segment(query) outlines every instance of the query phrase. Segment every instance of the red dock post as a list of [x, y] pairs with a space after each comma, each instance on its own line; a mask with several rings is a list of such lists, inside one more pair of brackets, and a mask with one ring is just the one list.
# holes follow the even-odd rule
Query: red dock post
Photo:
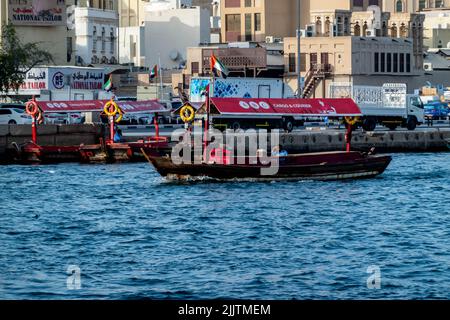
[[159, 141], [159, 126], [158, 117], [158, 113], [155, 113], [154, 119], [155, 133], [156, 141]]
[[351, 151], [351, 146], [352, 136], [353, 126], [351, 124], [347, 124], [347, 131], [345, 136], [346, 142], [346, 151], [349, 152]]

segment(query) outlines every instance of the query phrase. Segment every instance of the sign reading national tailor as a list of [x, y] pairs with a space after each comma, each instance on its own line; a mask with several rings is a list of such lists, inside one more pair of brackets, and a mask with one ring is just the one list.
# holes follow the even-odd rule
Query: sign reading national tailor
[[14, 25], [25, 25], [48, 26], [64, 26], [67, 20], [66, 13], [66, 5], [65, 0], [9, 0], [8, 13], [9, 21]]

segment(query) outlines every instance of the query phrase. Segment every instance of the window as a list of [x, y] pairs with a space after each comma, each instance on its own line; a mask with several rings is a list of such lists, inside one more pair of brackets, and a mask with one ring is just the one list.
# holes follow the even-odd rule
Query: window
[[231, 15], [226, 15], [226, 31], [231, 32], [240, 32], [241, 30], [241, 18], [240, 14], [229, 14]]
[[8, 115], [12, 114], [11, 110], [4, 109], [0, 109], [0, 115]]
[[427, 0], [419, 0], [419, 11], [421, 11], [426, 8], [426, 4]]
[[300, 72], [306, 72], [306, 53], [301, 53], [300, 58]]
[[379, 72], [379, 53], [377, 52], [375, 53], [374, 54], [374, 72], [377, 72], [375, 73]]
[[295, 73], [297, 71], [296, 68], [296, 54], [294, 53], [289, 53], [289, 62], [288, 64], [289, 68], [288, 72], [291, 73]]
[[245, 0], [245, 7], [252, 7], [252, 0]]
[[261, 31], [261, 15], [260, 13], [256, 13], [255, 16], [255, 30], [256, 32]]
[[114, 30], [115, 29], [111, 28], [110, 33], [110, 53], [114, 53], [115, 49], [115, 43]]
[[199, 72], [199, 62], [192, 62], [191, 65], [191, 70], [192, 74], [198, 74]]
[[225, 8], [238, 8], [242, 5], [240, 5], [240, 0], [225, 0]]
[[381, 52], [381, 62], [380, 67], [381, 65], [381, 70], [379, 70], [383, 73], [385, 72], [385, 68], [386, 60], [385, 62], [386, 56], [387, 55], [383, 52], [382, 54]]
[[247, 41], [251, 41], [252, 39], [252, 14], [245, 14], [245, 40]]
[[386, 58], [387, 56], [387, 68], [386, 72], [391, 73], [392, 71], [392, 55], [391, 53], [387, 53]]
[[105, 50], [106, 44], [106, 40], [105, 38], [106, 34], [104, 26], [102, 29], [102, 33], [101, 38], [102, 44], [101, 51], [104, 52]]
[[94, 25], [93, 30], [93, 51], [96, 51], [97, 49], [97, 29]]
[[321, 53], [321, 64], [325, 66], [329, 64], [329, 54], [327, 53]]
[[373, 5], [381, 7], [379, 3], [379, 0], [369, 0], [369, 6], [372, 6]]
[[406, 72], [409, 73], [411, 72], [411, 54], [407, 53], [409, 54], [406, 54]]
[[396, 12], [400, 13], [403, 12], [403, 1], [401, 0], [397, 0], [396, 3]]
[[363, 7], [363, 2], [365, 1], [361, 0], [353, 0], [353, 6], [356, 7]]
[[404, 73], [405, 71], [405, 55], [404, 53], [400, 53], [400, 73]]
[[435, 0], [435, 8], [442, 8], [443, 6], [443, 0]]
[[393, 56], [393, 72], [396, 73], [398, 72], [398, 53], [394, 53]]
[[70, 62], [72, 58], [73, 48], [72, 41], [72, 37], [68, 37], [66, 38], [67, 46], [67, 62]]

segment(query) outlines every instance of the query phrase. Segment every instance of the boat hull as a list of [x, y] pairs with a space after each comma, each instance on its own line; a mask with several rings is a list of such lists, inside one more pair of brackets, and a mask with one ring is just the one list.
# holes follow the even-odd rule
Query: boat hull
[[278, 170], [275, 175], [262, 175], [262, 169], [270, 167], [259, 164], [250, 164], [248, 159], [244, 165], [205, 164], [186, 164], [178, 165], [174, 164], [168, 156], [162, 157], [149, 156], [150, 161], [156, 169], [163, 177], [167, 177], [173, 179], [188, 179], [194, 177], [207, 177], [222, 180], [247, 179], [252, 179], [272, 181], [277, 180], [342, 180], [347, 179], [370, 178], [380, 175], [385, 171], [392, 159], [390, 156], [373, 156], [358, 152], [329, 152], [327, 153], [319, 153], [287, 156], [278, 158], [279, 163]]

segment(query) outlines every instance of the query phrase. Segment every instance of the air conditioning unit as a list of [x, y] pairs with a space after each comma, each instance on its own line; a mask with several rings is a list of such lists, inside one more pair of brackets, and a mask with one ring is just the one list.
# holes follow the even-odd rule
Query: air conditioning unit
[[366, 29], [366, 33], [365, 36], [368, 37], [375, 37], [376, 35], [376, 30], [374, 29], [368, 29], [367, 31]]
[[283, 39], [278, 37], [277, 38], [273, 38], [273, 43], [282, 43], [283, 41]]
[[314, 37], [316, 34], [316, 25], [314, 24], [310, 24], [306, 26], [306, 37]]
[[424, 63], [423, 67], [425, 71], [433, 71], [433, 64], [431, 63]]
[[305, 37], [307, 36], [306, 31], [305, 29], [301, 29], [300, 32], [300, 37], [306, 38]]
[[266, 36], [265, 41], [267, 43], [274, 43], [274, 37], [272, 36]]

